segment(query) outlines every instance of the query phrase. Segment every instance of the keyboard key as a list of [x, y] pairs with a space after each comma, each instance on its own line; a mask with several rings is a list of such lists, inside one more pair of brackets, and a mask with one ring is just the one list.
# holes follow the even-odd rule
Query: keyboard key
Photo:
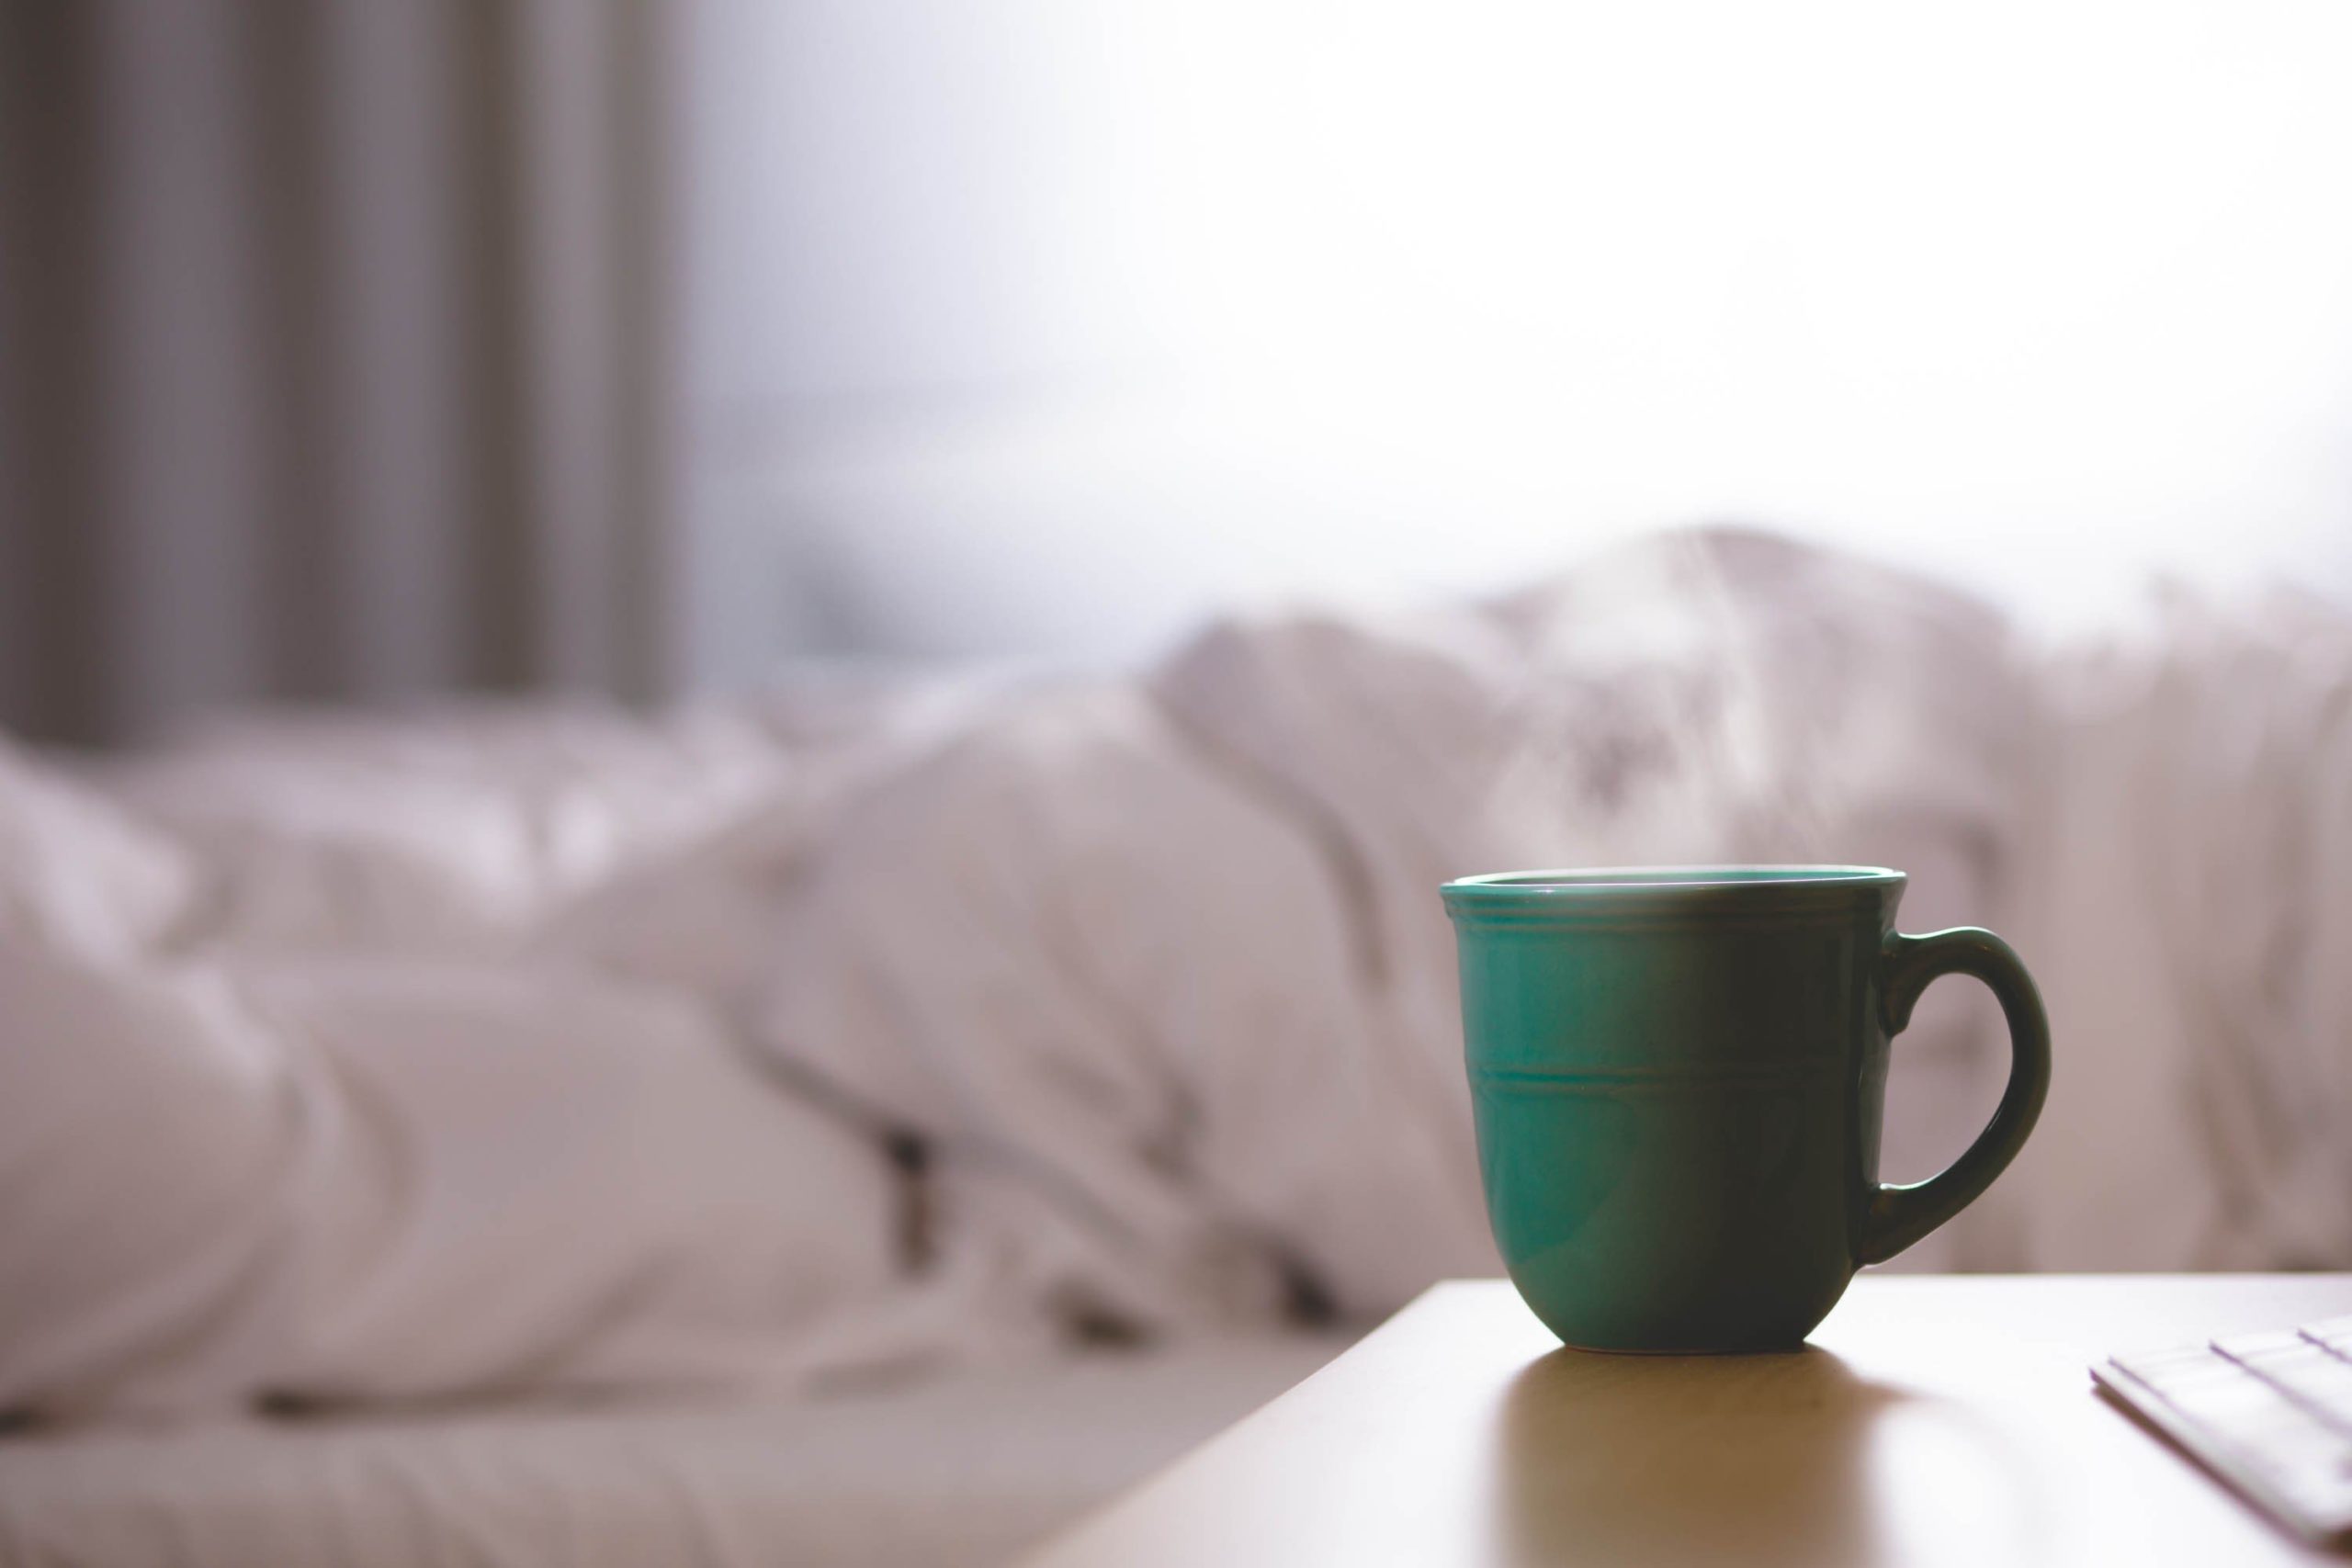
[[2298, 1332], [2300, 1336], [2339, 1355], [2352, 1356], [2352, 1314], [2303, 1325]]
[[2341, 1435], [2352, 1439], [2352, 1360], [2331, 1352], [2320, 1342], [2290, 1332], [2216, 1341], [2212, 1348], [2244, 1367], [2333, 1427]]
[[2326, 1358], [2329, 1352], [2291, 1333], [2232, 1338], [2228, 1352], [2211, 1346], [2119, 1357], [2091, 1371], [2098, 1381], [2187, 1448], [2236, 1489], [2299, 1533], [2324, 1541], [2352, 1538], [2352, 1436], [2313, 1407], [2312, 1397], [2291, 1393], [2247, 1363], [2259, 1362], [2295, 1381], [2311, 1375], [2299, 1358], [2304, 1349]]

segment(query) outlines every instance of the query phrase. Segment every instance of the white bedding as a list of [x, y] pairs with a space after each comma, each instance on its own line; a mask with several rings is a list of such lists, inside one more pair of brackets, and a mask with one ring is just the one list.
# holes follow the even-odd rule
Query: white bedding
[[153, 1568], [399, 1568], [454, 1562], [486, 1568], [698, 1566], [702, 1568], [982, 1568], [1003, 1561], [1307, 1375], [1343, 1342], [1301, 1336], [1212, 1342], [1149, 1353], [1093, 1353], [1035, 1368], [978, 1370], [860, 1397], [578, 1409], [506, 1408], [265, 1422], [228, 1419], [165, 1432], [101, 1428], [59, 1438], [0, 1438], [0, 1563]]
[[[1983, 920], [2014, 935], [2049, 989], [2058, 1049], [2050, 1122], [2015, 1176], [1911, 1259], [1985, 1267], [2352, 1263], [2352, 999], [2335, 953], [2352, 912], [2352, 637], [2331, 611], [2172, 618], [2101, 653], [2019, 649], [1990, 607], [1909, 576], [1751, 534], [1672, 535], [1509, 598], [1380, 619], [1295, 613], [1224, 623], [1130, 680], [746, 699], [647, 723], [560, 709], [242, 726], [102, 770], [0, 752], [0, 1406], [55, 1420], [235, 1409], [257, 1398], [396, 1401], [518, 1393], [823, 1388], [921, 1366], [982, 1365], [1104, 1331], [1164, 1338], [1270, 1327], [1307, 1308], [1372, 1318], [1442, 1275], [1488, 1271], [1438, 882], [1498, 867], [1720, 859], [1885, 862], [1913, 872], [1905, 927]], [[1899, 1047], [1886, 1141], [1894, 1174], [1922, 1175], [1976, 1131], [2002, 1055], [1956, 987], [1934, 991]]]

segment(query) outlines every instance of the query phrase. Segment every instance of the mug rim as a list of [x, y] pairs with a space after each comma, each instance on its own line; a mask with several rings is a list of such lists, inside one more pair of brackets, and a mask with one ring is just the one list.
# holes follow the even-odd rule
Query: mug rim
[[1442, 886], [1442, 893], [1483, 897], [1586, 897], [1614, 892], [1671, 893], [1711, 889], [1846, 885], [1883, 886], [1906, 880], [1905, 873], [1886, 867], [1853, 864], [1724, 863], [1586, 867], [1485, 874], [1452, 879]]
[[1888, 867], [1842, 864], [1722, 864], [1591, 867], [1486, 874], [1450, 880], [1439, 889], [1449, 915], [1459, 920], [1579, 924], [1643, 915], [1708, 919], [1745, 911], [1751, 913], [1846, 910], [1874, 907], [1890, 911], [1907, 881], [1905, 874]]

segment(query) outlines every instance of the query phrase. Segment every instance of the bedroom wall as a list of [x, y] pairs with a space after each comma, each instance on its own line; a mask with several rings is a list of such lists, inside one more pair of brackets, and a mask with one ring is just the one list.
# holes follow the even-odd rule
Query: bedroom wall
[[2352, 166], [2352, 15], [2324, 4], [1999, 5], [1949, 13], [1843, 6], [1223, 5], [706, 0], [693, 49], [690, 321], [697, 672], [733, 681], [791, 653], [1129, 658], [1234, 597], [1405, 598], [1521, 579], [1634, 527], [1730, 514], [1947, 570], [2062, 627], [2109, 615], [2159, 569], [2229, 583], [2274, 573], [2352, 596], [2352, 209], [2335, 197]]

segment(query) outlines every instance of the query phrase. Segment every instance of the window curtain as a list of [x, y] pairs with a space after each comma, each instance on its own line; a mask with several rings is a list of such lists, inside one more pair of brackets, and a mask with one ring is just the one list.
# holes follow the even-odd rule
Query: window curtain
[[671, 671], [673, 329], [669, 18], [659, 0], [30, 0], [0, 6], [0, 725], [32, 739], [99, 746], [147, 735], [198, 709], [266, 700], [386, 701], [451, 690], [591, 692], [635, 700], [659, 696]]

